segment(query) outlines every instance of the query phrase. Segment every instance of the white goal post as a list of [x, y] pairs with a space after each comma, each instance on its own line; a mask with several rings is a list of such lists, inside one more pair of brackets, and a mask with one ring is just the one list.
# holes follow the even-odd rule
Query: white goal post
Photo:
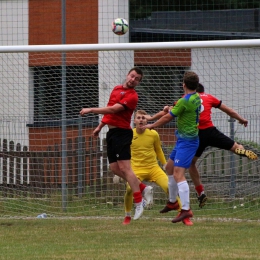
[[[100, 118], [94, 115], [89, 115], [83, 118], [79, 117], [79, 112], [82, 107], [105, 106], [112, 88], [124, 81], [126, 73], [134, 66], [140, 66], [144, 72], [144, 79], [137, 89], [139, 97], [138, 109], [146, 109], [149, 114], [157, 112], [166, 104], [171, 104], [182, 95], [181, 85], [183, 73], [187, 70], [195, 71], [208, 92], [216, 96], [248, 120], [249, 124], [246, 129], [216, 109], [212, 115], [214, 123], [222, 132], [260, 154], [260, 121], [259, 117], [260, 105], [260, 40], [237, 40], [182, 42], [127, 43], [101, 44], [27, 45], [0, 46], [0, 217], [35, 217], [44, 211], [49, 216], [124, 216], [123, 200], [125, 187], [123, 182], [115, 184], [107, 163], [104, 138], [106, 129], [100, 134], [99, 140], [92, 138], [91, 133], [98, 123]], [[219, 215], [231, 218], [259, 220], [260, 185], [259, 160], [252, 162], [224, 151], [210, 147], [199, 160], [198, 166], [209, 200], [206, 206], [207, 210], [199, 210], [194, 188], [189, 176], [191, 203], [195, 217], [218, 217]], [[175, 123], [158, 129], [166, 158], [175, 144], [174, 135]], [[158, 211], [165, 203], [167, 197], [159, 187], [152, 184], [155, 190], [154, 197], [155, 203], [152, 209], [145, 212], [146, 217], [159, 217]]]
[[90, 51], [106, 51], [129, 50], [137, 50], [160, 49], [175, 49], [208, 48], [222, 48], [259, 47], [260, 43], [260, 39], [249, 39], [245, 40], [226, 40], [206, 41], [202, 41], [172, 42], [167, 42], [135, 43], [125, 43], [93, 44], [71, 44], [43, 45], [28, 45], [6, 46], [0, 46], [0, 53], [19, 52], [67, 52]]

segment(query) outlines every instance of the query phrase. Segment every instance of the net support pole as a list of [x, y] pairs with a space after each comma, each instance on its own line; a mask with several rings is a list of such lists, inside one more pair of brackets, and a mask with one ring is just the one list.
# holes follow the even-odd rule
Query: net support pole
[[83, 143], [82, 126], [82, 118], [83, 117], [79, 116], [78, 123], [78, 197], [81, 198], [82, 198], [83, 184], [82, 186], [83, 168]]
[[[67, 124], [66, 119], [66, 53], [62, 51], [62, 207], [63, 211], [67, 211], [67, 173], [66, 175], [67, 169], [66, 165], [67, 161], [67, 150], [66, 133], [67, 129], [66, 124]], [[66, 0], [62, 0], [62, 44], [66, 44]]]
[[[230, 197], [233, 198], [235, 197], [236, 191], [236, 175], [235, 160], [235, 156], [233, 152], [231, 152], [230, 155]], [[230, 123], [230, 137], [233, 141], [234, 139], [235, 132], [234, 129], [234, 125], [235, 119], [234, 119], [230, 117], [229, 121]]]

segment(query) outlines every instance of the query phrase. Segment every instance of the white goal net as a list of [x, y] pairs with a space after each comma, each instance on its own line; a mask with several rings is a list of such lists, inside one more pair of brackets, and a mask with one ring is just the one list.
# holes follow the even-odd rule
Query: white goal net
[[[182, 78], [185, 71], [192, 70], [197, 73], [207, 92], [217, 97], [244, 117], [249, 121], [248, 127], [243, 127], [218, 110], [213, 111], [213, 123], [224, 133], [260, 155], [260, 121], [259, 117], [260, 105], [260, 40], [235, 40], [229, 41], [136, 43], [26, 46], [0, 46], [0, 217], [34, 217], [43, 212], [50, 216], [124, 216], [123, 202], [126, 183], [113, 184], [113, 174], [109, 170], [104, 139], [106, 128], [97, 139], [90, 136], [101, 118], [92, 114], [80, 118], [79, 113], [82, 107], [91, 107], [106, 106], [110, 92], [114, 86], [123, 82], [128, 71], [134, 66], [138, 66], [144, 70], [144, 78], [137, 90], [139, 97], [138, 109], [145, 109], [150, 115], [160, 111], [164, 105], [171, 104], [182, 96]], [[199, 208], [195, 190], [189, 176], [191, 204], [195, 217], [220, 217], [259, 220], [260, 185], [259, 160], [252, 161], [215, 148], [208, 148], [197, 163], [208, 199], [204, 209]], [[172, 123], [158, 129], [166, 158], [175, 144], [174, 132], [176, 125]], [[153, 184], [154, 188], [154, 207], [145, 211], [144, 216], [160, 217], [159, 211], [167, 201], [167, 197], [161, 189]]]

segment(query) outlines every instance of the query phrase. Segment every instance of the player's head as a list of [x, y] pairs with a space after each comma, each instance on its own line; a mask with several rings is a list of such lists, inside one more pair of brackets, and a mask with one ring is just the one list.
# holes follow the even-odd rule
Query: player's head
[[141, 69], [137, 67], [133, 67], [128, 73], [126, 78], [126, 82], [125, 83], [126, 87], [130, 88], [134, 88], [141, 82], [143, 77], [143, 73]]
[[196, 92], [200, 93], [204, 93], [205, 91], [204, 86], [200, 83], [199, 83], [197, 88], [196, 91]]
[[140, 82], [142, 80], [143, 76], [143, 71], [138, 67], [134, 67], [131, 69], [130, 70], [128, 73], [129, 74], [133, 71], [134, 71], [141, 76]]
[[186, 88], [188, 88], [190, 90], [196, 90], [198, 86], [199, 82], [199, 78], [197, 74], [195, 72], [191, 71], [188, 71], [184, 73], [183, 82], [185, 84]]
[[147, 124], [147, 118], [145, 117], [147, 114], [145, 110], [137, 110], [135, 113], [134, 117], [134, 121], [136, 128], [140, 128], [139, 127]]

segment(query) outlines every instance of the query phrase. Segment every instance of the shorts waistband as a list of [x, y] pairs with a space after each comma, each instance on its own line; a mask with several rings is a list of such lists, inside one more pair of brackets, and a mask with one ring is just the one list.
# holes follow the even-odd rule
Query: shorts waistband
[[109, 129], [113, 129], [118, 128], [118, 127], [111, 125], [107, 125]]

